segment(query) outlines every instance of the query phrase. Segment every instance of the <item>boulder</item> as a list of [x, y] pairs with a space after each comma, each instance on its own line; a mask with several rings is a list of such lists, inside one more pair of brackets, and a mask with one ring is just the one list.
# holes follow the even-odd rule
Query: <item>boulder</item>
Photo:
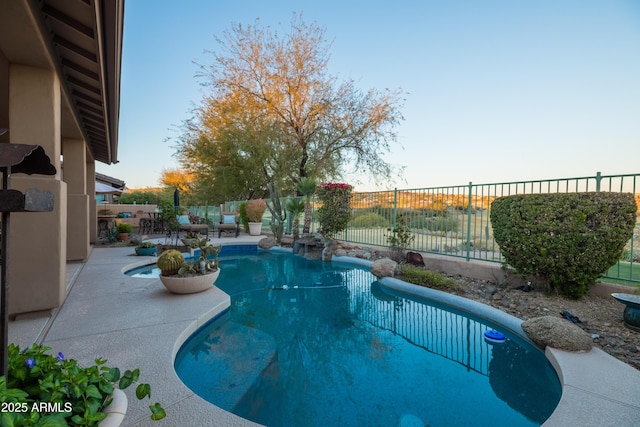
[[347, 254], [347, 253], [344, 249], [340, 248], [341, 249], [337, 249], [334, 253], [335, 256], [346, 256]]
[[262, 249], [269, 249], [277, 245], [277, 240], [273, 237], [265, 237], [258, 242], [258, 247]]
[[393, 277], [397, 263], [389, 258], [384, 258], [377, 260], [372, 263], [370, 269], [372, 274], [378, 278], [387, 277]]
[[293, 242], [293, 254], [299, 255], [311, 260], [318, 260], [323, 259], [323, 253], [325, 245], [322, 236], [318, 234], [305, 234]]
[[320, 245], [319, 240], [318, 241], [314, 235], [307, 234], [302, 237], [301, 237], [294, 242], [295, 244], [305, 246], [313, 246]]
[[347, 252], [348, 256], [356, 258], [366, 259], [370, 259], [371, 258], [371, 254], [365, 250], [363, 249], [354, 249]]
[[324, 244], [324, 248], [322, 252], [322, 260], [325, 262], [330, 262], [332, 259], [333, 255], [338, 248], [339, 250], [339, 246], [335, 240], [331, 239], [327, 239]]
[[543, 348], [547, 346], [568, 351], [578, 352], [583, 351], [590, 351], [593, 345], [590, 335], [574, 324], [564, 319], [552, 316], [543, 316], [524, 321], [521, 325], [523, 330], [534, 343]]
[[409, 251], [406, 255], [406, 259], [407, 263], [415, 266], [419, 266], [423, 267], [425, 266], [423, 258], [421, 254], [416, 252]]

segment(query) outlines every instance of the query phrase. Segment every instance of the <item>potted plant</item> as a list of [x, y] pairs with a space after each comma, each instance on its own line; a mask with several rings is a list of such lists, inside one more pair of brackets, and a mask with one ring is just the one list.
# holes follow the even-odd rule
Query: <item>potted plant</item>
[[181, 238], [182, 243], [187, 246], [192, 247], [194, 246], [201, 237], [199, 233], [191, 231], [188, 231], [185, 236]]
[[142, 242], [135, 247], [135, 251], [138, 256], [155, 256], [157, 253], [157, 249], [156, 245], [152, 242], [148, 241], [144, 241], [146, 242]]
[[[0, 425], [79, 426], [116, 425], [121, 423], [127, 404], [126, 396], [122, 390], [139, 381], [140, 369], [126, 370], [122, 376], [118, 368], [108, 368], [105, 359], [97, 358], [94, 365], [82, 368], [75, 359], [66, 359], [61, 352], [54, 356], [45, 352], [52, 348], [36, 344], [22, 350], [16, 344], [9, 344], [7, 351], [7, 376], [0, 376], [0, 401], [3, 405], [14, 409], [0, 412]], [[135, 396], [140, 400], [149, 398], [152, 421], [165, 418], [166, 414], [160, 403], [151, 404], [151, 385], [138, 383]], [[38, 402], [47, 402], [47, 408], [52, 409], [45, 412], [39, 410]]]
[[124, 223], [119, 223], [117, 227], [117, 239], [120, 241], [127, 241], [129, 237], [129, 233], [133, 232], [132, 231], [132, 227], [130, 224]]
[[215, 246], [209, 245], [210, 238], [206, 237], [201, 239], [197, 239], [192, 247], [200, 252], [198, 258], [193, 261], [187, 262], [182, 254], [178, 251], [173, 249], [163, 252], [158, 259], [156, 263], [161, 272], [160, 279], [164, 286], [171, 292], [181, 294], [195, 293], [204, 291], [212, 287], [219, 275], [218, 261], [217, 256], [220, 250], [220, 246]]
[[246, 207], [246, 212], [247, 218], [249, 222], [249, 235], [261, 235], [262, 219], [263, 215], [266, 210], [267, 206], [263, 199], [254, 199], [247, 202]]

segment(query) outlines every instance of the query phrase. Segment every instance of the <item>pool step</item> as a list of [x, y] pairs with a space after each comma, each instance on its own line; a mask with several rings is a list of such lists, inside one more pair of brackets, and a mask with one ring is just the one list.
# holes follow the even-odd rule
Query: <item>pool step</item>
[[[182, 369], [180, 375], [184, 383], [197, 394], [225, 410], [231, 411], [235, 406], [268, 369], [269, 366], [276, 357], [276, 344], [274, 339], [268, 334], [256, 329], [230, 321], [223, 321], [218, 323], [217, 327], [211, 330], [206, 340], [207, 353], [196, 354], [192, 351], [189, 357], [200, 361], [193, 365], [200, 371], [186, 373]], [[204, 362], [206, 369], [201, 371]]]

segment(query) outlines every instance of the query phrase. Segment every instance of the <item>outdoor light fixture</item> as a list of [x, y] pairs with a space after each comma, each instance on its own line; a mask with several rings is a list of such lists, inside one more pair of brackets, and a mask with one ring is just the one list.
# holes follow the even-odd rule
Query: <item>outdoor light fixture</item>
[[[0, 211], [2, 215], [2, 221], [0, 273], [0, 352], [1, 375], [7, 376], [8, 320], [8, 303], [7, 299], [9, 282], [8, 273], [8, 261], [9, 255], [8, 251], [10, 212], [44, 212], [53, 210], [54, 202], [54, 195], [49, 191], [42, 191], [35, 189], [27, 189], [25, 193], [13, 189], [9, 189], [11, 172], [18, 173], [52, 175], [56, 175], [56, 168], [51, 163], [43, 148], [38, 145], [0, 143], [0, 171], [2, 175], [2, 186], [0, 190]], [[9, 130], [0, 128], [0, 136]]]

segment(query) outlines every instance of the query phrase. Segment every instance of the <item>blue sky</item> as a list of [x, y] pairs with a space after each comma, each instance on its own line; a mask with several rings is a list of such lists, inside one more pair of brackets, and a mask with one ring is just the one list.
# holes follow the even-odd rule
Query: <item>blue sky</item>
[[161, 170], [178, 168], [171, 139], [177, 136], [177, 128], [202, 98], [201, 81], [196, 77], [197, 63], [210, 64], [213, 58], [204, 51], [217, 49], [214, 38], [235, 23], [252, 24], [258, 17], [264, 25], [286, 29], [294, 11], [326, 28], [326, 37], [333, 41], [329, 71], [342, 79], [354, 79], [361, 90], [399, 88], [408, 93], [402, 112], [405, 118], [397, 129], [399, 143], [385, 159], [395, 165], [406, 167], [403, 178], [374, 189], [365, 177], [350, 174], [345, 180], [361, 191], [481, 183], [594, 175], [598, 170], [605, 174], [640, 173], [640, 3], [636, 0], [570, 0], [395, 1], [285, 1], [247, 0], [222, 1], [200, 0], [127, 0], [125, 10], [118, 165], [97, 164], [97, 171], [124, 180], [129, 188], [158, 187]]

